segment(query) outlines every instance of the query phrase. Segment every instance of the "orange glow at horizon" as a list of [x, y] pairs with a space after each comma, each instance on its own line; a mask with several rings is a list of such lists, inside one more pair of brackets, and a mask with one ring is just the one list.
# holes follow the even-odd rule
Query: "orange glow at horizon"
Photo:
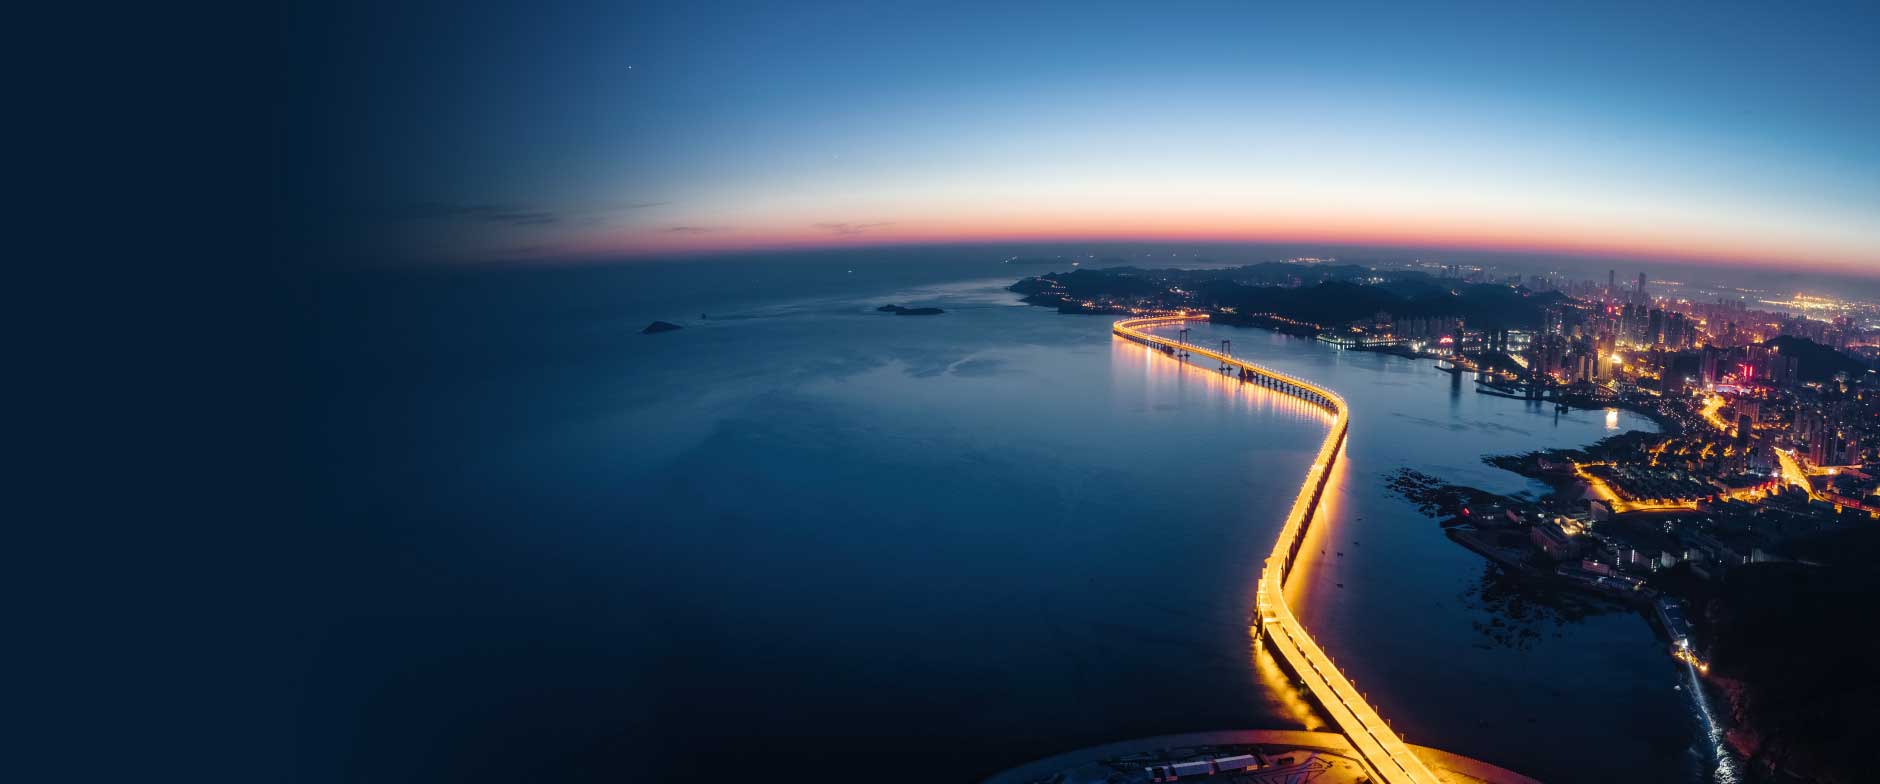
[[1003, 217], [881, 221], [886, 224], [843, 235], [809, 225], [714, 229], [683, 233], [654, 230], [620, 230], [583, 237], [559, 248], [568, 256], [642, 256], [772, 250], [793, 250], [900, 245], [997, 243], [1226, 243], [1289, 244], [1624, 257], [1748, 266], [1806, 266], [1860, 274], [1880, 274], [1872, 260], [1857, 247], [1810, 248], [1775, 239], [1752, 240], [1696, 231], [1678, 233], [1646, 227], [1593, 229], [1583, 226], [1526, 224], [1502, 221], [1381, 216], [1334, 218], [1294, 216], [1263, 220], [1230, 216], [1104, 215], [1089, 217], [1012, 215]]

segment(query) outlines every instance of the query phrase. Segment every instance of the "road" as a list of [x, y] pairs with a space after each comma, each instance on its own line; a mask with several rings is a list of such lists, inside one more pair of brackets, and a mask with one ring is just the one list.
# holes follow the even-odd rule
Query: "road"
[[1206, 315], [1177, 314], [1128, 319], [1113, 324], [1114, 334], [1168, 353], [1183, 351], [1217, 361], [1243, 378], [1324, 407], [1334, 415], [1334, 421], [1305, 476], [1270, 555], [1265, 560], [1257, 591], [1260, 624], [1251, 630], [1257, 638], [1264, 638], [1277, 657], [1298, 677], [1341, 734], [1346, 737], [1381, 784], [1436, 784], [1440, 781], [1376, 712], [1317, 644], [1285, 603], [1283, 588], [1302, 539], [1313, 518], [1333, 463], [1341, 456], [1349, 425], [1348, 409], [1342, 397], [1324, 387], [1209, 349], [1150, 334], [1151, 328], [1207, 319]]
[[1609, 465], [1605, 463], [1583, 463], [1572, 462], [1573, 470], [1576, 476], [1587, 484], [1600, 499], [1606, 502], [1615, 514], [1643, 511], [1648, 512], [1688, 511], [1697, 509], [1696, 501], [1684, 501], [1656, 504], [1624, 500], [1603, 480], [1587, 471], [1588, 466]]
[[1808, 478], [1808, 474], [1802, 468], [1792, 451], [1780, 449], [1773, 449], [1778, 459], [1784, 480], [1791, 484], [1803, 488], [1813, 500], [1823, 499], [1814, 489]]
[[[1808, 479], [1808, 474], [1801, 466], [1792, 451], [1772, 447], [1772, 451], [1776, 454], [1784, 481], [1807, 491], [1810, 497], [1817, 500], [1822, 500], [1822, 496], [1816, 492]], [[1724, 433], [1734, 433], [1734, 428], [1720, 417], [1718, 412], [1725, 404], [1725, 399], [1718, 395], [1711, 395], [1699, 412], [1705, 420]]]
[[1699, 411], [1700, 416], [1717, 429], [1727, 434], [1734, 435], [1734, 429], [1732, 425], [1721, 418], [1719, 411], [1725, 404], [1725, 400], [1722, 396], [1713, 394], [1707, 399]]

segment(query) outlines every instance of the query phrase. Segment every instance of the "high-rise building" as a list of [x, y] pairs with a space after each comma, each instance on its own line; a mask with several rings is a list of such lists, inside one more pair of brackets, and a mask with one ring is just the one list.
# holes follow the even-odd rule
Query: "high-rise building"
[[1821, 466], [1830, 464], [1836, 450], [1839, 446], [1837, 436], [1831, 431], [1825, 429], [1810, 440], [1804, 453], [1807, 462], [1813, 466]]
[[1650, 332], [1650, 322], [1647, 311], [1637, 304], [1626, 304], [1621, 311], [1621, 329], [1626, 340], [1635, 345], [1648, 345], [1652, 342]]
[[1665, 345], [1675, 350], [1680, 350], [1692, 343], [1692, 328], [1684, 314], [1675, 312], [1667, 314], [1665, 329]]
[[1565, 338], [1557, 334], [1543, 334], [1534, 338], [1528, 350], [1530, 369], [1541, 375], [1553, 376], [1564, 375], [1567, 344]]
[[1646, 291], [1647, 276], [1645, 272], [1640, 272], [1638, 276], [1638, 282], [1635, 301], [1642, 306], [1650, 306], [1651, 300]]
[[1818, 439], [1826, 427], [1824, 418], [1819, 411], [1812, 409], [1798, 409], [1792, 427], [1792, 436], [1796, 441], [1806, 443], [1812, 442]]
[[1835, 465], [1848, 465], [1860, 463], [1861, 449], [1860, 440], [1842, 433], [1831, 446], [1830, 461]]
[[1616, 287], [1616, 270], [1609, 270], [1609, 275], [1608, 284], [1606, 288], [1606, 298], [1608, 302], [1616, 300], [1618, 296], [1618, 291]]

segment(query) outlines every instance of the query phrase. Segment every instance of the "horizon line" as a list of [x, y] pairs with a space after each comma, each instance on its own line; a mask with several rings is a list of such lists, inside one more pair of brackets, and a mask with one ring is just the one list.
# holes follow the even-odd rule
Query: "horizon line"
[[1675, 266], [1722, 267], [1734, 270], [1833, 274], [1880, 281], [1880, 266], [1858, 262], [1805, 261], [1762, 257], [1714, 255], [1690, 251], [1656, 250], [1601, 244], [1531, 245], [1491, 242], [1421, 242], [1385, 239], [1350, 239], [1143, 235], [1124, 236], [1023, 234], [964, 237], [841, 238], [837, 237], [776, 240], [701, 246], [581, 247], [554, 249], [524, 249], [514, 252], [459, 256], [445, 262], [484, 265], [515, 265], [625, 263], [681, 261], [715, 257], [852, 250], [856, 251], [959, 247], [1076, 245], [1099, 246], [1170, 244], [1180, 246], [1281, 246], [1385, 252], [1495, 254], [1583, 261], [1657, 263]]

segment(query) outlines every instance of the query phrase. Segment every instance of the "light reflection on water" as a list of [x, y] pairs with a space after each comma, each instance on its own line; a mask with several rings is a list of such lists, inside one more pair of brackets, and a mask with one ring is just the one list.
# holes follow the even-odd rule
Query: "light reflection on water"
[[[1210, 360], [1186, 361], [1131, 341], [1114, 340], [1112, 358], [1118, 373], [1140, 374], [1153, 396], [1173, 394], [1169, 381], [1176, 386], [1199, 383], [1206, 395], [1229, 399], [1233, 404], [1232, 415], [1240, 417], [1253, 416], [1263, 420], [1279, 417], [1329, 428], [1336, 418], [1327, 410], [1260, 385], [1246, 383], [1215, 368]], [[1256, 681], [1271, 695], [1277, 698], [1279, 707], [1290, 723], [1315, 731], [1331, 728], [1303, 691], [1263, 644], [1256, 644], [1249, 625], [1250, 659]], [[1236, 513], [1244, 517], [1248, 527], [1263, 530], [1276, 529], [1284, 514], [1283, 508], [1276, 512], [1265, 492], [1255, 492]], [[1241, 604], [1254, 605], [1262, 561], [1258, 556], [1246, 564], [1246, 575]], [[1325, 519], [1336, 517], [1336, 502], [1329, 492], [1321, 501], [1319, 513]], [[1328, 482], [1328, 489], [1337, 487], [1346, 474], [1342, 461], [1338, 462]], [[1329, 524], [1308, 530], [1306, 547], [1322, 536]], [[1260, 475], [1262, 491], [1272, 489], [1264, 470]], [[1174, 332], [1176, 326], [1156, 331]]]
[[1716, 720], [1709, 704], [1709, 698], [1695, 667], [1688, 662], [1682, 662], [1685, 678], [1684, 689], [1695, 712], [1701, 717], [1709, 754], [1706, 761], [1715, 766], [1712, 776], [1716, 784], [1738, 784], [1742, 780], [1738, 761], [1726, 743], [1725, 730]]
[[1290, 422], [1307, 423], [1329, 426], [1334, 418], [1328, 411], [1297, 398], [1257, 384], [1242, 383], [1234, 376], [1220, 372], [1205, 359], [1183, 361], [1137, 343], [1119, 339], [1112, 342], [1112, 359], [1118, 373], [1140, 374], [1141, 382], [1150, 393], [1150, 406], [1167, 405], [1176, 398], [1197, 393], [1193, 386], [1209, 398], [1228, 401], [1231, 409], [1214, 409], [1217, 420], [1224, 415], [1267, 417], [1283, 417]]

